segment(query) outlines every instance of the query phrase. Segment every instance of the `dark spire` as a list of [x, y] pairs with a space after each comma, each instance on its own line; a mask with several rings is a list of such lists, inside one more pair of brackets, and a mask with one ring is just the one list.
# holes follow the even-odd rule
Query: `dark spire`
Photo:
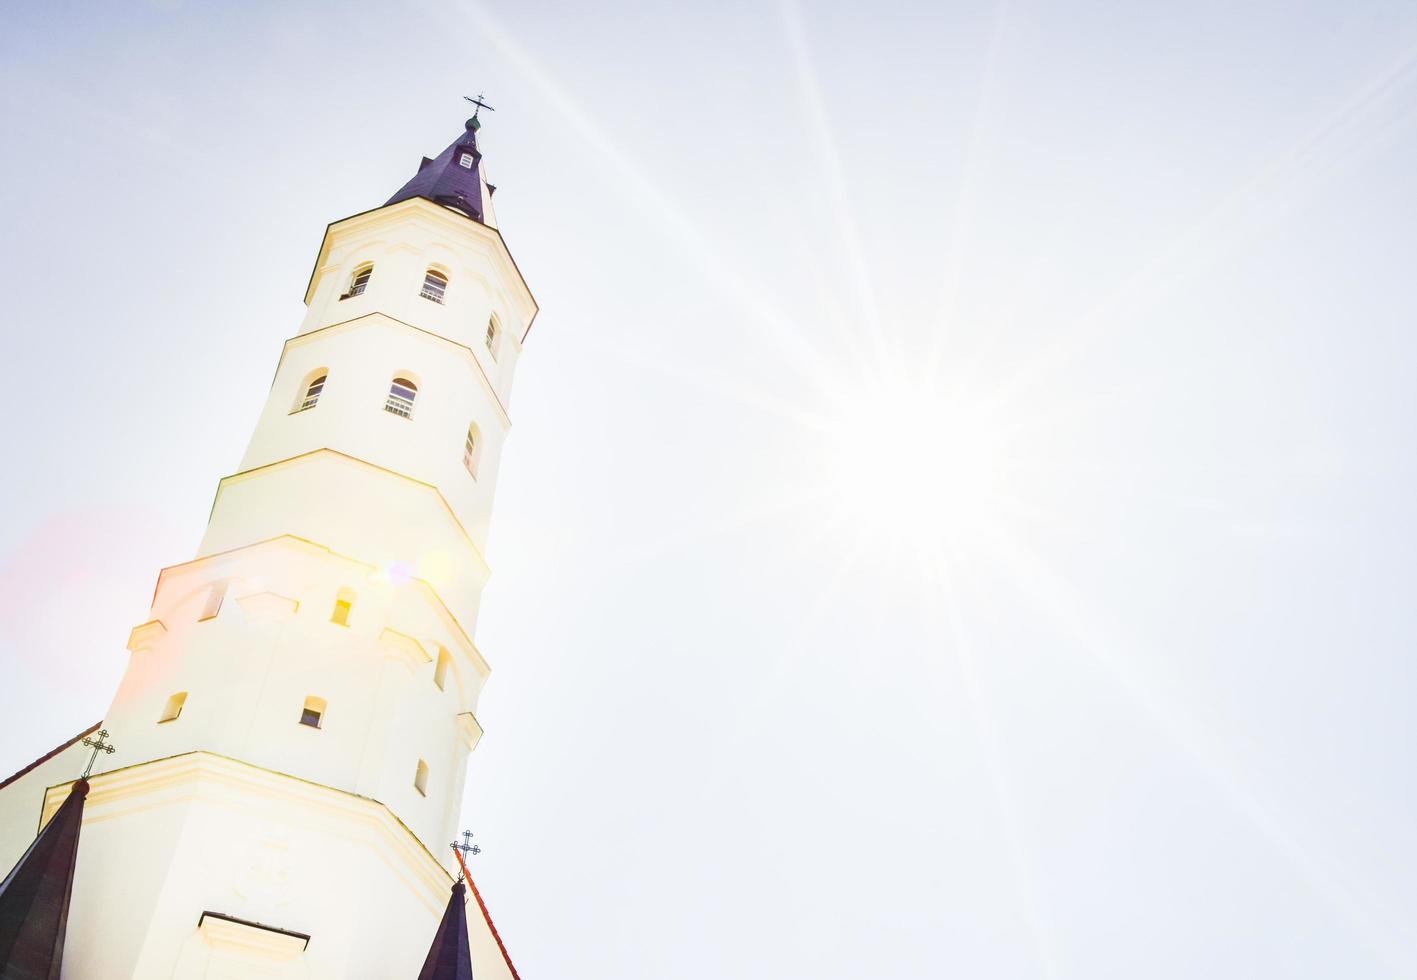
[[475, 116], [467, 121], [464, 132], [435, 159], [424, 158], [417, 173], [394, 195], [387, 201], [387, 205], [414, 198], [424, 198], [467, 214], [481, 223], [484, 219], [485, 208], [483, 200], [484, 181], [481, 175], [481, 154], [477, 146], [476, 134], [481, 122]]
[[67, 798], [0, 886], [0, 980], [59, 980], [83, 808], [89, 785], [85, 778], [75, 781]]
[[460, 879], [453, 885], [449, 901], [420, 974], [417, 980], [473, 980], [465, 907], [465, 886]]

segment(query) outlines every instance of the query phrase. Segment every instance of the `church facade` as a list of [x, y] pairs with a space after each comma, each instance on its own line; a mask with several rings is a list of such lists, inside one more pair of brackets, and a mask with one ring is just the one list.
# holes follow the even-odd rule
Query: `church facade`
[[[327, 229], [305, 292], [306, 318], [279, 354], [268, 398], [238, 471], [221, 479], [198, 555], [159, 574], [149, 618], [130, 632], [127, 670], [104, 720], [0, 785], [0, 868], [16, 867], [0, 896], [0, 917], [17, 921], [26, 881], [54, 884], [36, 869], [36, 834], [75, 794], [75, 848], [61, 934], [63, 978], [461, 978], [465, 966], [480, 980], [517, 976], [479, 894], [460, 885], [454, 851], [467, 762], [481, 735], [476, 708], [490, 668], [472, 638], [488, 567], [483, 557], [515, 369], [537, 307], [496, 224], [474, 119], [381, 207], [334, 222]], [[101, 729], [118, 751], [100, 754], [83, 793], [71, 793]], [[5, 978], [6, 934], [0, 921], [0, 978]]]

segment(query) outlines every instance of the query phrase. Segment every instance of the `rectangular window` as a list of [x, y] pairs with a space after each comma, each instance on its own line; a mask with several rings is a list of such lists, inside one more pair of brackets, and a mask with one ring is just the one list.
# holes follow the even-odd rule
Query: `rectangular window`
[[339, 598], [335, 602], [331, 617], [331, 622], [337, 625], [347, 626], [349, 616], [352, 606], [352, 602], [343, 598]]
[[477, 445], [474, 431], [470, 428], [467, 434], [465, 442], [465, 450], [463, 459], [464, 467], [471, 476], [476, 477], [476, 453]]
[[209, 588], [199, 620], [204, 621], [216, 618], [222, 605], [227, 588], [227, 581], [219, 581], [212, 584]]
[[300, 724], [309, 727], [319, 729], [322, 725], [323, 718], [327, 705], [326, 700], [314, 696], [306, 697], [300, 718]]
[[167, 701], [158, 723], [164, 723], [174, 721], [180, 716], [188, 692], [180, 692], [171, 696]]
[[459, 161], [459, 165], [466, 169], [472, 169], [474, 162], [474, 156], [470, 153], [465, 152], [460, 155]]
[[438, 656], [436, 662], [434, 676], [434, 684], [442, 691], [445, 687], [447, 673], [451, 663], [451, 659], [447, 651], [440, 646]]

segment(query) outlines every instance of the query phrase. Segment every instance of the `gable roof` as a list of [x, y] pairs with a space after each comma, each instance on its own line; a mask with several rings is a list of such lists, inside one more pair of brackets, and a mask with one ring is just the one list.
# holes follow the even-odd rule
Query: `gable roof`
[[95, 723], [91, 726], [40, 757], [31, 763], [0, 782], [0, 789], [8, 786], [39, 766], [53, 758], [83, 738], [98, 730], [102, 722]]
[[68, 797], [0, 885], [0, 977], [21, 980], [59, 980], [84, 802], [89, 788], [88, 780], [80, 779], [73, 784]]
[[461, 212], [485, 224], [484, 180], [481, 174], [481, 154], [476, 141], [476, 119], [469, 119], [463, 133], [434, 159], [424, 158], [417, 173], [386, 202], [385, 206], [416, 197], [421, 197]]
[[460, 879], [452, 887], [449, 901], [417, 980], [473, 980], [470, 951], [465, 912], [465, 887]]

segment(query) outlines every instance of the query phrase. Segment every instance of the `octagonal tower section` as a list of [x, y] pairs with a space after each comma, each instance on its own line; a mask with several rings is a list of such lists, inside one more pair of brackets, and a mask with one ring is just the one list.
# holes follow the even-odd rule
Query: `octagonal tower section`
[[197, 559], [161, 573], [149, 621], [132, 632], [130, 665], [104, 724], [122, 735], [129, 764], [201, 751], [381, 802], [432, 852], [441, 853], [456, 831], [467, 759], [482, 734], [475, 707], [490, 667], [471, 639], [488, 570], [484, 554], [501, 451], [510, 430], [509, 399], [521, 344], [538, 308], [490, 215], [490, 192], [480, 167], [463, 168], [464, 146], [457, 142], [436, 161], [425, 160], [417, 175], [386, 205], [328, 226], [306, 292], [307, 316], [283, 347], [264, 408], [237, 471], [221, 479]]

